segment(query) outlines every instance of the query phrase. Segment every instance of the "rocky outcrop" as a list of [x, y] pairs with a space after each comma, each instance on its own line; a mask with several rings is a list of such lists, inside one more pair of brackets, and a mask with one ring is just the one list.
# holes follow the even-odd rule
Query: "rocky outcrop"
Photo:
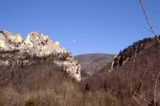
[[133, 57], [135, 57], [135, 56], [143, 51], [148, 49], [149, 48], [155, 47], [155, 46], [159, 45], [159, 40], [157, 39], [160, 39], [160, 35], [156, 36], [152, 38], [146, 38], [142, 40], [140, 40], [136, 42], [135, 42], [130, 46], [129, 46], [122, 51], [120, 51], [120, 53], [114, 57], [111, 67], [110, 71], [119, 67], [120, 67], [127, 62]]
[[5, 31], [0, 31], [0, 67], [7, 67], [20, 66], [24, 66], [31, 65], [37, 62], [37, 61], [43, 63], [43, 62], [46, 63], [56, 64], [58, 67], [62, 67], [63, 71], [67, 72], [69, 75], [78, 81], [82, 80], [81, 79], [80, 70], [81, 67], [80, 66], [71, 54], [65, 49], [60, 47], [60, 44], [61, 43], [52, 41], [48, 36], [44, 35], [41, 33], [36, 32], [32, 32], [28, 34], [26, 39], [24, 41], [22, 38], [20, 35], [21, 34], [15, 34], [15, 35], [9, 32]]

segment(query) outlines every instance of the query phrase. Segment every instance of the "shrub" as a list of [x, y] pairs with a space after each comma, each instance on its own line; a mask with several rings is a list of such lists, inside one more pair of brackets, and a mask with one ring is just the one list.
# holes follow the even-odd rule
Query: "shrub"
[[25, 106], [35, 106], [35, 102], [33, 100], [29, 99], [29, 100], [25, 102]]

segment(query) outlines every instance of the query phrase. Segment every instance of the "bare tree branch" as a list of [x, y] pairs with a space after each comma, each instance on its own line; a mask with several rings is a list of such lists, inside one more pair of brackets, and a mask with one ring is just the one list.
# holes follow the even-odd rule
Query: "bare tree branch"
[[157, 100], [157, 93], [156, 95], [157, 91], [157, 86], [160, 73], [160, 72], [159, 70], [156, 80], [154, 90], [154, 101], [156, 104]]
[[160, 41], [158, 37], [157, 37], [155, 32], [154, 31], [149, 19], [144, 5], [144, 0], [139, 0], [141, 7], [142, 7], [143, 13], [145, 17], [147, 24], [149, 28], [149, 30], [155, 37], [160, 44]]
[[144, 0], [139, 0], [141, 6], [146, 20], [149, 28], [151, 30], [149, 31], [153, 33], [152, 34], [156, 36], [156, 35], [150, 22], [145, 8], [144, 5]]

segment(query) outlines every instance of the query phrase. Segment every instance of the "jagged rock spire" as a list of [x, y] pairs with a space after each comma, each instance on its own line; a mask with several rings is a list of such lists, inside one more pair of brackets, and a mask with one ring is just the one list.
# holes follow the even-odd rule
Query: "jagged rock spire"
[[[41, 33], [36, 32], [32, 32], [28, 34], [26, 39], [24, 41], [22, 38], [20, 35], [21, 34], [15, 34], [15, 35], [9, 32], [5, 31], [0, 31], [0, 52], [9, 52], [18, 51], [17, 55], [15, 55], [16, 59], [15, 61], [1, 60], [0, 61], [0, 66], [4, 65], [8, 65], [12, 63], [9, 62], [14, 62], [14, 64], [15, 64], [19, 63], [18, 59], [21, 59], [22, 62], [21, 55], [24, 59], [24, 54], [26, 54], [32, 57], [33, 56], [35, 56], [39, 58], [46, 58], [47, 61], [47, 58], [51, 58], [53, 59], [48, 59], [50, 62], [51, 63], [57, 64], [59, 67], [63, 67], [63, 70], [67, 72], [70, 76], [74, 78], [78, 81], [82, 80], [81, 79], [80, 71], [81, 67], [80, 66], [70, 53], [65, 49], [60, 47], [60, 44], [61, 43], [52, 41], [48, 36], [44, 35]], [[26, 60], [25, 59], [22, 63], [23, 65], [25, 61], [25, 64], [28, 64], [26, 63], [27, 61], [29, 65], [30, 63], [31, 65], [30, 61]], [[18, 63], [15, 63], [16, 62]]]

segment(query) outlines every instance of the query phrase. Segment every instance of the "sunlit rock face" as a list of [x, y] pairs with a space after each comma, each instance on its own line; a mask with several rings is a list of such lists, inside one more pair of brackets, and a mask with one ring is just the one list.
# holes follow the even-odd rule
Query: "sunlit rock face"
[[61, 43], [52, 41], [48, 36], [44, 35], [41, 33], [36, 32], [32, 32], [28, 34], [25, 40], [24, 41], [20, 35], [21, 34], [15, 34], [15, 35], [9, 32], [5, 31], [0, 31], [0, 67], [5, 67], [3, 66], [11, 67], [17, 65], [30, 65], [36, 63], [35, 58], [38, 58], [38, 61], [41, 62], [48, 62], [52, 64], [56, 64], [57, 66], [62, 67], [65, 72], [78, 81], [81, 81], [81, 77], [80, 72], [81, 67], [80, 66], [71, 54], [65, 49], [60, 47], [60, 44]]

